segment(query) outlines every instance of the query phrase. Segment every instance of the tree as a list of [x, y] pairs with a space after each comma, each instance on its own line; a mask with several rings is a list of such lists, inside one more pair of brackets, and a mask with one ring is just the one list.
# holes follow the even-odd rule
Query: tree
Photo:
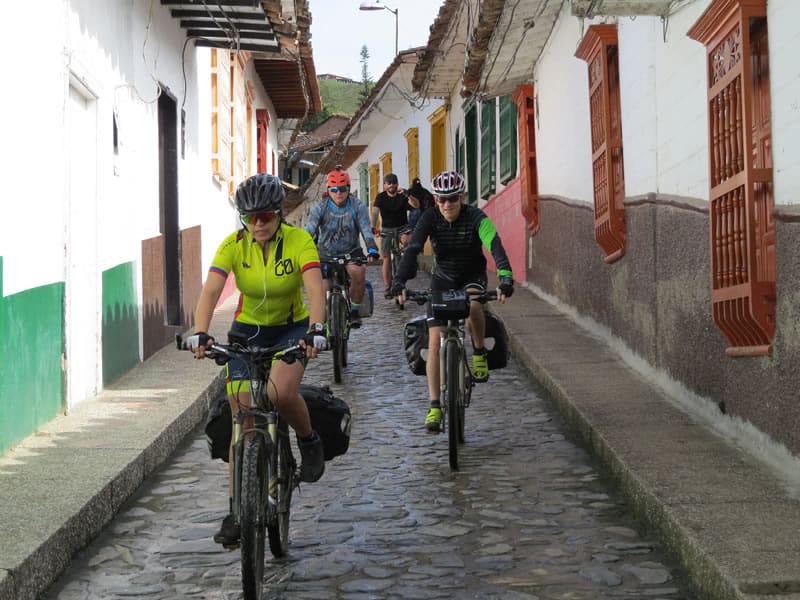
[[363, 44], [360, 54], [361, 58], [360, 60], [362, 67], [362, 79], [361, 83], [362, 87], [359, 97], [362, 104], [368, 97], [374, 84], [368, 72], [368, 63], [369, 55], [367, 46]]

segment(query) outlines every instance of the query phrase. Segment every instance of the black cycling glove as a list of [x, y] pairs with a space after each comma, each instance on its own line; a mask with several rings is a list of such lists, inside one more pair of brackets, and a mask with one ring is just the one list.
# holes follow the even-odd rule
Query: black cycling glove
[[389, 293], [393, 298], [402, 294], [405, 288], [405, 283], [398, 281], [393, 281], [389, 289]]
[[508, 277], [500, 277], [499, 282], [498, 288], [501, 294], [507, 297], [511, 297], [514, 292], [514, 282], [512, 278]]
[[205, 332], [199, 331], [192, 335], [184, 338], [184, 347], [194, 352], [199, 346], [208, 346], [209, 343], [214, 341], [214, 338], [210, 336]]
[[328, 347], [326, 329], [322, 323], [314, 323], [309, 328], [304, 338], [304, 341], [307, 347], [313, 347], [319, 350], [326, 350]]

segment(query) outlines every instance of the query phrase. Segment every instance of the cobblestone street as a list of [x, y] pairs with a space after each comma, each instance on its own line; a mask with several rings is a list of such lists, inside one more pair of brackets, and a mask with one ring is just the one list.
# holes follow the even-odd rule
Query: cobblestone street
[[[693, 598], [680, 571], [653, 539], [642, 534], [583, 449], [573, 443], [542, 389], [513, 360], [505, 370], [491, 372], [490, 382], [476, 387], [466, 418], [466, 442], [460, 453], [461, 471], [452, 473], [447, 463], [447, 436], [426, 434], [422, 426], [427, 409], [425, 378], [414, 376], [406, 366], [401, 339], [403, 323], [425, 309], [414, 304], [403, 310], [376, 295], [376, 314], [351, 336], [350, 362], [341, 385], [330, 384], [335, 393], [348, 401], [354, 414], [350, 452], [330, 462], [320, 483], [302, 485], [293, 498], [290, 556], [278, 562], [267, 556], [267, 599], [393, 599], [464, 598], [511, 600], [568, 600], [618, 598], [688, 600]], [[210, 538], [227, 510], [227, 464], [210, 460], [202, 429], [197, 429], [158, 474], [145, 484], [101, 536], [84, 550], [46, 596], [58, 600], [125, 598], [171, 599], [182, 598], [232, 599], [241, 597], [238, 551], [225, 551]], [[328, 385], [333, 379], [330, 352], [310, 365], [304, 381]], [[383, 288], [378, 267], [367, 269], [378, 296]], [[422, 273], [409, 287], [423, 288], [427, 276]], [[175, 360], [190, 360], [188, 354], [175, 352]], [[217, 367], [208, 361], [209, 380]]]

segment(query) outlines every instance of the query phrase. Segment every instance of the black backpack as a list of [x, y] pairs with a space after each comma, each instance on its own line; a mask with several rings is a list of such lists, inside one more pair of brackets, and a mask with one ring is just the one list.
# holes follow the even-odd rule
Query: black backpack
[[[335, 396], [328, 387], [300, 384], [299, 391], [307, 403], [312, 427], [319, 435], [322, 440], [326, 461], [347, 452], [349, 447], [351, 420], [351, 412], [346, 402]], [[232, 415], [227, 396], [223, 393], [211, 402], [205, 428], [205, 433], [210, 453], [212, 459], [219, 459], [229, 462], [229, 449], [232, 433]]]

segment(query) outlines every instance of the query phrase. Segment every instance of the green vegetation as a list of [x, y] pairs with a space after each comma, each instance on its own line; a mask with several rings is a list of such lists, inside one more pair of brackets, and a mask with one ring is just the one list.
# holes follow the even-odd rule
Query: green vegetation
[[360, 83], [349, 83], [332, 80], [320, 80], [319, 85], [322, 98], [323, 108], [330, 114], [343, 114], [351, 116], [357, 111], [361, 104], [360, 95], [363, 85]]

